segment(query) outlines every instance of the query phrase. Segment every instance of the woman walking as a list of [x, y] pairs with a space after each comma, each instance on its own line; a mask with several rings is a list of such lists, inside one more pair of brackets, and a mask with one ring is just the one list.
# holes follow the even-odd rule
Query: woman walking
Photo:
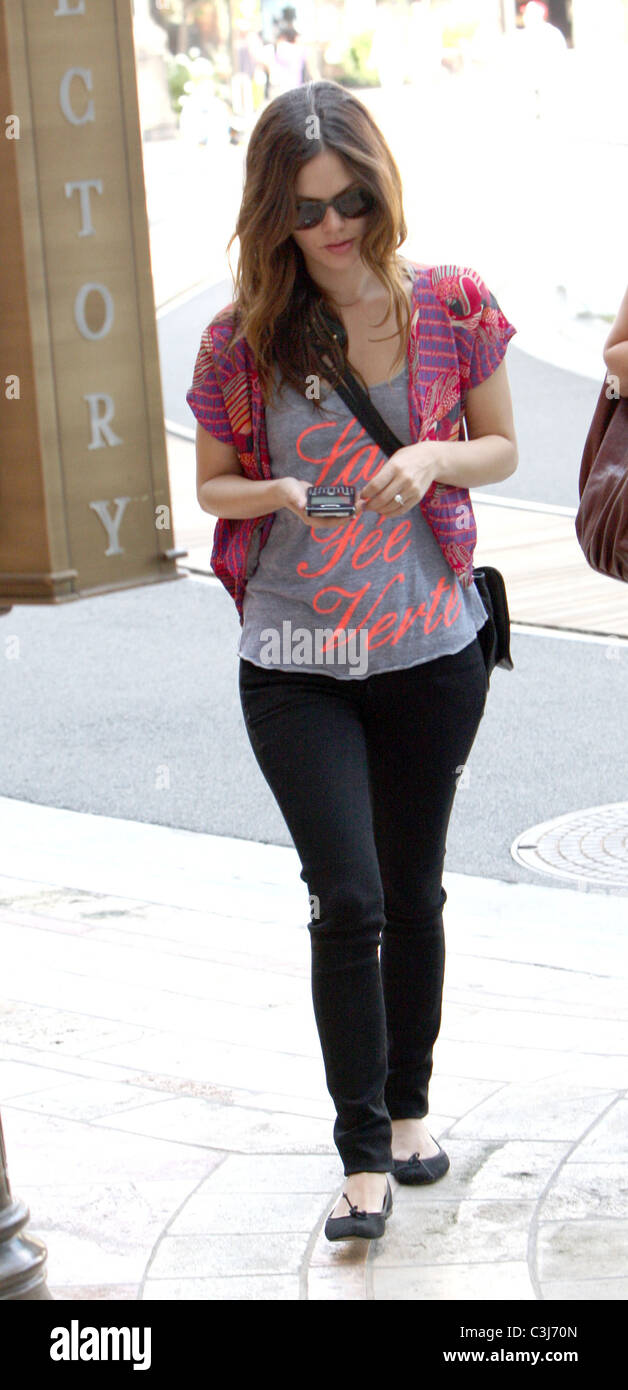
[[[468, 490], [509, 477], [518, 462], [504, 355], [514, 329], [475, 270], [413, 265], [397, 252], [406, 235], [399, 173], [390, 150], [365, 106], [341, 86], [322, 80], [286, 93], [268, 105], [251, 135], [237, 234], [241, 245], [234, 301], [204, 332], [188, 401], [197, 419], [197, 491], [201, 507], [218, 517], [211, 563], [237, 604], [242, 624], [239, 652], [241, 704], [252, 749], [290, 829], [310, 895], [313, 1001], [328, 1086], [336, 1108], [334, 1135], [345, 1173], [344, 1188], [325, 1226], [328, 1239], [379, 1237], [393, 1205], [387, 1173], [407, 1183], [436, 1181], [450, 1162], [428, 1130], [428, 1088], [441, 1015], [444, 957], [442, 877], [448, 825], [457, 783], [484, 712], [488, 681], [477, 633], [487, 616], [473, 581], [474, 518]], [[387, 459], [333, 387], [348, 365], [403, 446]], [[354, 513], [320, 518], [306, 510], [309, 486], [355, 488]], [[469, 439], [459, 437], [464, 411]]]

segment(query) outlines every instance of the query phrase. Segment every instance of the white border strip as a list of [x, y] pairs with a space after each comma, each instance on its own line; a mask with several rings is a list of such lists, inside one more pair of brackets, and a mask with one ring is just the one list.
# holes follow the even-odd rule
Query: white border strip
[[595, 644], [601, 644], [606, 647], [611, 646], [628, 646], [628, 638], [615, 634], [606, 635], [578, 630], [518, 623], [512, 622], [511, 627], [511, 632], [516, 635], [535, 636], [565, 640], [587, 642]]
[[195, 431], [188, 427], [181, 425], [166, 418], [164, 422], [166, 433], [175, 437], [183, 439], [187, 442], [195, 443]]
[[476, 490], [471, 490], [470, 495], [472, 502], [479, 505], [487, 505], [520, 510], [524, 510], [575, 517], [577, 513], [577, 508], [563, 506], [556, 504], [549, 504], [510, 498], [483, 495]]
[[[628, 639], [617, 636], [608, 636], [577, 631], [542, 627], [513, 623], [510, 628], [513, 635], [536, 636], [561, 640], [578, 641], [617, 647], [628, 646]], [[221, 582], [212, 571], [201, 571], [179, 562], [179, 568], [185, 569], [190, 578], [202, 583], [220, 584]]]
[[213, 279], [205, 279], [156, 306], [156, 318], [158, 319], [183, 306], [191, 300], [210, 290], [218, 288], [224, 282]]

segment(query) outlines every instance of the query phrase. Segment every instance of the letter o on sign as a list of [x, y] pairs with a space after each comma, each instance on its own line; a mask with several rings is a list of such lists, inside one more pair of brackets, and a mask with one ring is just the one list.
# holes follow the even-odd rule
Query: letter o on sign
[[[86, 283], [81, 288], [76, 297], [74, 309], [75, 321], [80, 332], [83, 337], [90, 340], [98, 340], [104, 338], [110, 331], [114, 317], [114, 303], [110, 292], [105, 286], [95, 283]], [[102, 301], [100, 318], [102, 322], [96, 327], [96, 316], [89, 305], [89, 315], [91, 322], [87, 322], [87, 301], [90, 294], [99, 295]]]

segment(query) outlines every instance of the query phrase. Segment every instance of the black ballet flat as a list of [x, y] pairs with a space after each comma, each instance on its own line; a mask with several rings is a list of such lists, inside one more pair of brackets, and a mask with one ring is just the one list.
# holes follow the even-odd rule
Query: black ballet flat
[[438, 1153], [428, 1158], [421, 1158], [417, 1152], [406, 1160], [393, 1160], [392, 1172], [395, 1180], [401, 1184], [416, 1185], [432, 1183], [443, 1177], [450, 1168], [450, 1161], [448, 1156], [438, 1144]]
[[385, 1230], [385, 1223], [393, 1210], [392, 1192], [387, 1178], [386, 1185], [386, 1194], [381, 1212], [372, 1212], [360, 1211], [357, 1206], [351, 1204], [344, 1192], [343, 1196], [349, 1205], [350, 1215], [346, 1217], [328, 1217], [325, 1226], [325, 1235], [329, 1241], [357, 1238], [364, 1239], [375, 1239], [381, 1237]]

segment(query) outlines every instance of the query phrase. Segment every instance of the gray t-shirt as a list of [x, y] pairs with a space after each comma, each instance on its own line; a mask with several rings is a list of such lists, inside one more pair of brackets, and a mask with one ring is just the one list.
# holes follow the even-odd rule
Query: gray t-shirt
[[[309, 527], [285, 507], [279, 510], [245, 591], [240, 655], [258, 666], [316, 672], [348, 680], [399, 669], [457, 652], [470, 643], [487, 616], [475, 585], [462, 589], [418, 505], [401, 517], [381, 517], [372, 510], [330, 529]], [[287, 387], [266, 406], [266, 426], [273, 477], [294, 476], [311, 484], [350, 483], [359, 492], [384, 463], [385, 457], [335, 391], [321, 390], [322, 414], [302, 394]], [[373, 403], [403, 444], [411, 444], [408, 404], [408, 364], [393, 380], [369, 388]]]

